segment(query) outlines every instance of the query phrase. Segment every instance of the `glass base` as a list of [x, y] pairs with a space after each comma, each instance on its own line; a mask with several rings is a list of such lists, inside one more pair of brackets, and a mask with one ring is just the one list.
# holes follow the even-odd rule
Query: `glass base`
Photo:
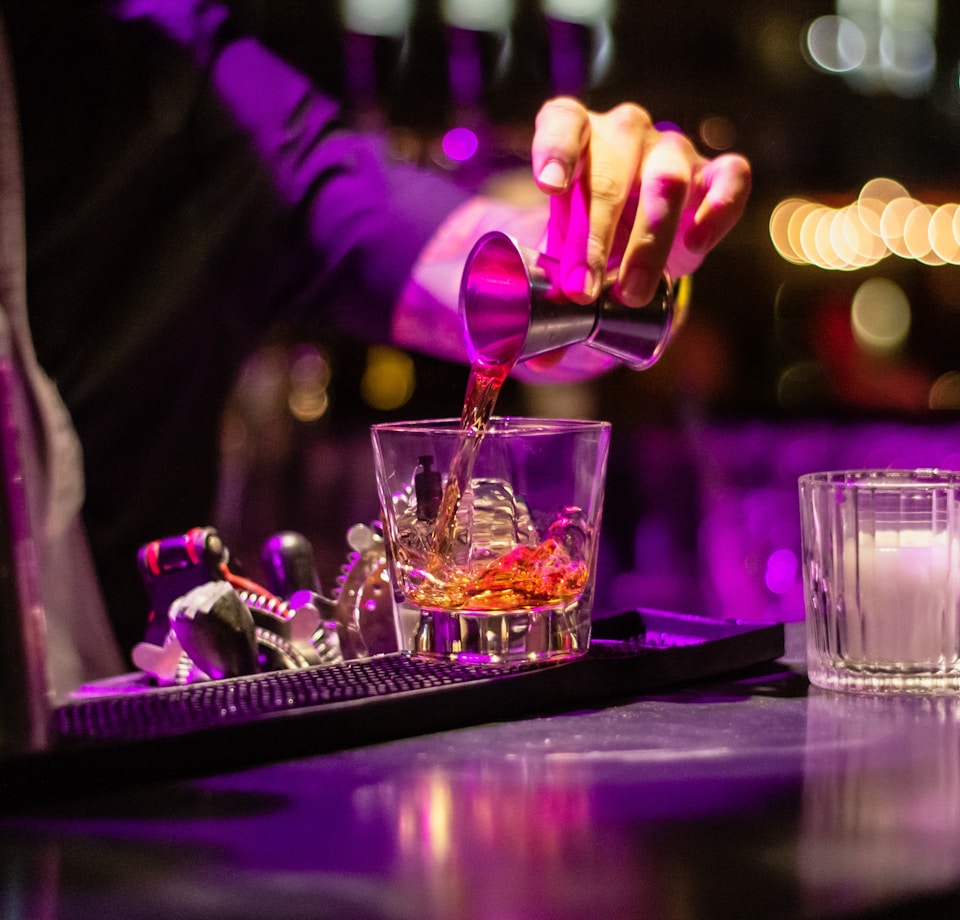
[[418, 657], [461, 661], [467, 663], [492, 664], [569, 659], [577, 657], [587, 652], [590, 635], [590, 611], [581, 600], [570, 605], [492, 613], [462, 610], [451, 611], [401, 604], [398, 611], [401, 643], [401, 650]]
[[960, 694], [960, 670], [954, 669], [932, 670], [915, 668], [854, 665], [838, 663], [817, 663], [812, 660], [808, 663], [808, 678], [813, 685], [830, 690], [869, 693]]

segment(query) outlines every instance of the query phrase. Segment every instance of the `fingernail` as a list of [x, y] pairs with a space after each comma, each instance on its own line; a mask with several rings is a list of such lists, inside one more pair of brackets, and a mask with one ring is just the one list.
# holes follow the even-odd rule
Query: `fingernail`
[[692, 224], [688, 230], [685, 236], [684, 242], [687, 248], [693, 252], [700, 253], [707, 250], [711, 242], [711, 233], [709, 228], [702, 224]]
[[637, 266], [628, 270], [621, 281], [619, 293], [622, 301], [629, 306], [643, 306], [650, 300], [648, 290], [651, 285], [651, 279], [649, 273]]
[[543, 185], [559, 190], [564, 190], [567, 186], [567, 175], [566, 170], [560, 162], [555, 160], [550, 160], [543, 167], [538, 176], [538, 181]]
[[581, 265], [573, 268], [567, 276], [568, 289], [576, 289], [592, 299], [596, 299], [599, 295], [599, 287], [596, 276], [589, 266], [585, 265]]

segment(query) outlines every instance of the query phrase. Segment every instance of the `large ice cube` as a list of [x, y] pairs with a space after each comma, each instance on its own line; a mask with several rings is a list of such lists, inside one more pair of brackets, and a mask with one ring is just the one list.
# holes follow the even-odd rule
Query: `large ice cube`
[[[510, 483], [500, 478], [474, 478], [457, 507], [456, 523], [451, 548], [453, 558], [446, 560], [460, 566], [475, 563], [483, 564], [518, 546], [538, 543], [538, 535], [525, 500], [516, 496]], [[424, 561], [434, 546], [434, 522], [419, 520], [412, 487], [393, 494], [397, 530], [401, 543], [412, 560]]]
[[484, 562], [498, 557], [518, 545], [525, 545], [536, 541], [537, 535], [525, 502], [516, 496], [510, 483], [502, 479], [488, 478], [477, 478], [472, 481], [469, 489], [462, 502], [458, 516], [458, 535], [462, 528], [464, 535], [469, 535], [469, 562]]

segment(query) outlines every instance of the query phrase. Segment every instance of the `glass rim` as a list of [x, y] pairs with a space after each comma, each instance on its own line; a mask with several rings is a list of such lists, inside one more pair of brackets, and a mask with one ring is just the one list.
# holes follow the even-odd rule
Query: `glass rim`
[[[582, 419], [554, 418], [540, 418], [520, 416], [491, 416], [483, 436], [501, 436], [521, 433], [525, 435], [545, 435], [577, 432], [582, 431], [610, 431], [611, 425], [610, 421]], [[453, 417], [375, 423], [370, 426], [371, 432], [421, 433], [439, 435], [462, 434], [461, 419]]]
[[818, 486], [843, 487], [854, 489], [883, 488], [906, 488], [921, 489], [960, 485], [960, 471], [935, 468], [863, 468], [807, 473], [798, 477], [799, 487], [814, 487]]

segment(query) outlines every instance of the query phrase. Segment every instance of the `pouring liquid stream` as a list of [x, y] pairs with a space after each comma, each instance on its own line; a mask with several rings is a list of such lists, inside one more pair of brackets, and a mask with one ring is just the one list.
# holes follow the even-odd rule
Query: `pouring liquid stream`
[[433, 573], [443, 568], [452, 555], [457, 515], [463, 493], [469, 485], [475, 460], [504, 382], [510, 370], [510, 365], [486, 365], [478, 361], [471, 366], [460, 422], [461, 440], [452, 462], [435, 525], [428, 567]]
[[[548, 532], [537, 545], [519, 545], [474, 572], [457, 565], [454, 558], [458, 513], [462, 499], [471, 484], [474, 465], [504, 382], [511, 368], [510, 364], [492, 365], [476, 362], [471, 367], [460, 423], [461, 439], [451, 464], [434, 527], [426, 568], [428, 576], [415, 599], [425, 607], [464, 608], [490, 613], [551, 606], [578, 595], [586, 583], [589, 572], [585, 561], [569, 559], [559, 538]], [[567, 520], [561, 515], [556, 522], [562, 526]]]

